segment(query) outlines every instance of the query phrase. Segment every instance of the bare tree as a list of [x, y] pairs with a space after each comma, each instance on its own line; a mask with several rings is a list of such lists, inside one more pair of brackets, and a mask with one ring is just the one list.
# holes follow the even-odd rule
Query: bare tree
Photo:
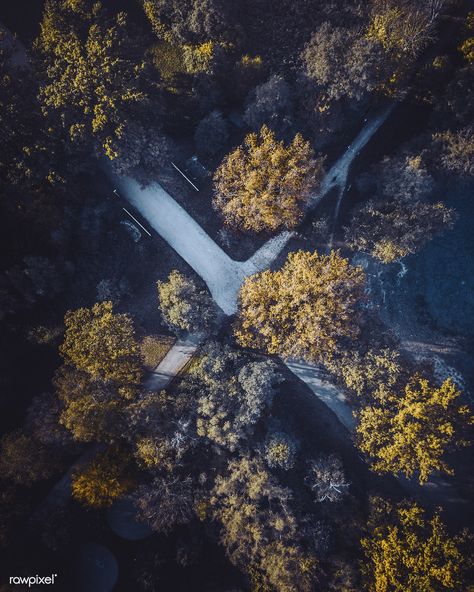
[[310, 466], [309, 472], [305, 480], [318, 502], [330, 501], [331, 502], [339, 502], [347, 492], [350, 484], [345, 477], [343, 465], [339, 457], [333, 453], [329, 455], [322, 455], [315, 460], [309, 462]]

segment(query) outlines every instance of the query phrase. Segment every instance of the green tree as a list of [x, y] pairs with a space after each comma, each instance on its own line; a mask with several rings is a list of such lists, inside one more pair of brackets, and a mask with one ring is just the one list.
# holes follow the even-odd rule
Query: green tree
[[356, 28], [335, 27], [328, 22], [323, 22], [313, 34], [302, 53], [302, 57], [308, 77], [316, 82], [322, 91], [323, 95], [320, 100], [322, 103], [346, 98], [360, 100], [370, 92], [382, 87], [382, 83], [390, 77], [389, 64], [380, 45], [362, 36]]
[[441, 471], [448, 474], [454, 474], [443, 458], [447, 452], [468, 444], [463, 434], [472, 419], [468, 407], [460, 405], [458, 400], [461, 394], [451, 379], [447, 379], [439, 387], [431, 384], [427, 379], [415, 375], [406, 385], [403, 393], [386, 394], [382, 403], [364, 406], [359, 414], [359, 422], [357, 430], [359, 448], [372, 459], [372, 469], [379, 473], [402, 473], [409, 478], [418, 472], [420, 484], [425, 483], [433, 471]]
[[210, 331], [217, 312], [210, 296], [207, 291], [198, 288], [193, 280], [183, 275], [178, 270], [172, 270], [166, 282], [158, 281], [157, 285], [160, 309], [166, 324], [173, 330], [191, 332]]
[[112, 303], [107, 301], [95, 304], [92, 308], [80, 308], [74, 311], [69, 311], [65, 316], [65, 333], [63, 343], [60, 347], [60, 352], [65, 362], [88, 374], [92, 380], [112, 381], [123, 387], [129, 387], [140, 383], [142, 373], [139, 355], [139, 346], [136, 340], [132, 319], [126, 314], [114, 314]]
[[309, 464], [309, 470], [306, 479], [306, 483], [317, 501], [320, 502], [328, 501], [333, 502], [338, 502], [347, 494], [350, 484], [346, 478], [343, 465], [341, 459], [334, 453], [329, 455], [320, 455], [316, 460], [312, 460]]
[[346, 239], [350, 247], [368, 253], [384, 263], [390, 263], [418, 251], [434, 236], [452, 225], [454, 218], [454, 211], [448, 208], [441, 202], [434, 203], [428, 201], [435, 189], [435, 183], [419, 155], [404, 155], [384, 159], [365, 178], [361, 179], [361, 188], [367, 190], [366, 185], [375, 192], [373, 197], [357, 209], [353, 215], [350, 226], [346, 230]]
[[48, 133], [39, 103], [36, 99], [37, 91], [37, 82], [31, 69], [13, 65], [12, 48], [5, 31], [0, 28], [0, 123], [2, 130], [0, 138], [0, 186], [4, 189], [35, 190], [44, 185], [50, 187], [63, 181], [58, 172], [57, 144], [53, 134]]
[[223, 149], [229, 138], [229, 124], [220, 111], [214, 110], [201, 120], [196, 129], [194, 137], [195, 144], [199, 153], [207, 157], [211, 157], [217, 154]]
[[394, 388], [399, 382], [404, 374], [399, 351], [388, 348], [375, 349], [370, 347], [365, 353], [355, 350], [343, 352], [340, 357], [332, 361], [328, 365], [329, 370], [342, 380], [343, 385], [363, 400], [375, 398], [382, 400], [387, 392]]
[[468, 126], [455, 131], [449, 130], [439, 133], [433, 135], [433, 139], [441, 148], [441, 162], [443, 166], [447, 171], [463, 175], [474, 175], [474, 126]]
[[332, 356], [337, 350], [342, 340], [355, 338], [358, 333], [358, 315], [357, 308], [364, 295], [364, 274], [361, 268], [351, 266], [348, 260], [341, 257], [338, 252], [332, 251], [329, 256], [299, 251], [290, 254], [281, 270], [262, 272], [247, 278], [241, 289], [239, 321], [235, 333], [240, 344], [245, 347], [261, 348], [272, 354], [279, 354], [286, 358], [302, 358], [312, 362], [321, 361]]
[[302, 218], [304, 205], [313, 191], [317, 189], [323, 172], [323, 158], [316, 159], [310, 145], [298, 134], [288, 146], [276, 139], [274, 133], [264, 125], [258, 134], [253, 133], [246, 136], [244, 144], [225, 157], [214, 176], [214, 207], [222, 214], [225, 224], [251, 232], [274, 231], [284, 228], [294, 228]]
[[136, 113], [147, 103], [149, 86], [146, 82], [146, 69], [137, 43], [127, 29], [125, 13], [121, 12], [114, 17], [110, 17], [99, 2], [93, 3], [89, 0], [48, 0], [45, 6], [40, 35], [35, 44], [36, 53], [44, 76], [39, 95], [46, 115], [56, 118], [58, 125], [62, 127], [69, 141], [83, 147], [93, 144], [99, 154], [104, 153], [112, 160], [119, 156], [122, 144], [127, 140], [127, 129], [131, 114]]
[[438, 512], [430, 519], [418, 505], [405, 503], [395, 507], [377, 497], [374, 501], [369, 524], [369, 535], [360, 541], [365, 555], [362, 567], [365, 589], [370, 592], [441, 592], [467, 590], [466, 571], [470, 563], [467, 555], [469, 543], [471, 539], [467, 532], [453, 536], [449, 535]]
[[372, 0], [371, 5], [370, 23], [367, 32], [367, 37], [381, 44], [384, 50], [395, 55], [400, 60], [414, 57], [435, 38], [436, 22], [444, 5], [444, 1], [434, 0], [428, 0], [422, 4], [408, 0], [401, 2], [397, 0]]
[[160, 39], [179, 44], [197, 44], [216, 39], [225, 39], [229, 33], [229, 27], [232, 23], [231, 3], [214, 0], [141, 0], [145, 13], [149, 20], [155, 33]]

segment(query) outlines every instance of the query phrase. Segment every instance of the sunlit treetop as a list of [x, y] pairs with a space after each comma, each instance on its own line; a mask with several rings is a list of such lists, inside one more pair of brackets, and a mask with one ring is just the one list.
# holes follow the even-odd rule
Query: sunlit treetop
[[364, 590], [371, 592], [435, 592], [447, 591], [457, 592], [470, 589], [465, 587], [467, 583], [465, 577], [469, 567], [468, 552], [468, 545], [473, 539], [465, 532], [451, 537], [437, 512], [430, 520], [417, 504], [402, 504], [395, 508], [383, 500], [376, 498], [372, 504], [372, 513], [369, 523], [370, 534], [361, 541], [365, 554], [362, 571], [365, 585]]
[[93, 4], [88, 0], [47, 0], [39, 37], [35, 43], [35, 47], [43, 77], [40, 93], [44, 113], [59, 120], [70, 140], [81, 145], [92, 140], [99, 152], [104, 152], [111, 159], [118, 157], [120, 142], [126, 134], [126, 130], [131, 111], [148, 100], [145, 85], [145, 65], [142, 59], [140, 48], [127, 28], [125, 12], [110, 17], [99, 2]]

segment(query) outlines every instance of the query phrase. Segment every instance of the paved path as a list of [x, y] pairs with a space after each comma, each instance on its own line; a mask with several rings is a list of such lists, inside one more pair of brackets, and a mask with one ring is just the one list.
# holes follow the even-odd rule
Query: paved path
[[294, 361], [289, 361], [285, 364], [298, 378], [305, 382], [310, 389], [333, 411], [343, 425], [350, 431], [354, 431], [356, 423], [350, 406], [344, 393], [332, 383], [325, 379], [319, 367], [304, 362]]
[[[147, 220], [150, 225], [194, 270], [205, 282], [214, 300], [226, 315], [232, 315], [237, 311], [238, 295], [241, 286], [246, 277], [269, 267], [285, 246], [294, 233], [284, 231], [270, 239], [247, 261], [241, 262], [231, 259], [207, 234], [201, 227], [157, 182], [143, 187], [134, 178], [116, 175], [105, 163], [103, 168], [121, 195]], [[316, 206], [323, 197], [334, 187], [339, 187], [339, 196], [335, 207], [337, 216], [341, 200], [344, 193], [350, 166], [359, 152], [376, 132], [394, 108], [390, 106], [372, 118], [364, 127], [340, 158], [325, 175], [319, 190], [309, 201], [308, 210]]]
[[[197, 349], [204, 339], [203, 335], [196, 334], [188, 336], [176, 342], [160, 363], [145, 381], [143, 386], [145, 391], [158, 392], [166, 388], [192, 358]], [[71, 495], [72, 475], [78, 468], [93, 459], [105, 446], [99, 444], [91, 444], [71, 466], [57, 483], [53, 487], [45, 498], [33, 513], [32, 518], [36, 519], [47, 516], [53, 509], [66, 505]]]
[[157, 392], [166, 388], [175, 376], [179, 374], [192, 358], [200, 344], [204, 341], [204, 335], [190, 335], [177, 341], [144, 383], [146, 391]]
[[[292, 232], [285, 231], [270, 239], [246, 262], [234, 261], [211, 239], [194, 219], [157, 183], [144, 187], [130, 177], [120, 177], [104, 165], [106, 172], [123, 197], [147, 220], [149, 225], [185, 260], [206, 283], [215, 301], [226, 314], [231, 315], [237, 311], [238, 293], [241, 285], [247, 276], [268, 268], [293, 236]], [[327, 172], [318, 191], [309, 201], [308, 210], [313, 209], [332, 188], [339, 188], [339, 200], [336, 204], [336, 214], [345, 190], [349, 168], [358, 154], [389, 116], [393, 108], [391, 104], [372, 118], [362, 129], [344, 153]], [[354, 419], [342, 393], [338, 389], [321, 378], [319, 369], [310, 365], [295, 362], [288, 364], [289, 368], [308, 385], [311, 390], [329, 406], [343, 424], [351, 430], [354, 425]], [[157, 375], [152, 383], [155, 388], [162, 388], [168, 375], [191, 356], [192, 345], [182, 343], [174, 347], [156, 371]]]

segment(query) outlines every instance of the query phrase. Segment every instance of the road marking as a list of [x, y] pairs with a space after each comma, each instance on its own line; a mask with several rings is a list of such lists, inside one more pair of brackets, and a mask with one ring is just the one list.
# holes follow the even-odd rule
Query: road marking
[[152, 236], [150, 232], [131, 214], [126, 208], [122, 208], [142, 229], [151, 237]]
[[195, 190], [199, 192], [199, 188], [181, 171], [173, 162], [171, 162], [172, 166], [190, 183]]

